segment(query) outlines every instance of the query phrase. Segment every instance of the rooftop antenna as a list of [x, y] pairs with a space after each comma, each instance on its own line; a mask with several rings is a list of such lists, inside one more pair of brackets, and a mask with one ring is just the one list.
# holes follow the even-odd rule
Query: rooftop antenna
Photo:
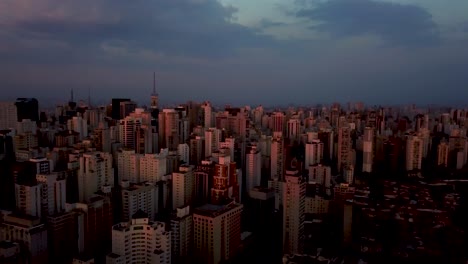
[[72, 87], [71, 92], [71, 98], [70, 102], [73, 102], [74, 100], [74, 92]]

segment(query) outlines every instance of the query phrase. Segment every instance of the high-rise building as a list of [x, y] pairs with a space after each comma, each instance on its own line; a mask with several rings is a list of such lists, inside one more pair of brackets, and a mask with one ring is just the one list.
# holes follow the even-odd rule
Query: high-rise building
[[66, 195], [66, 180], [63, 174], [54, 172], [50, 174], [37, 174], [36, 176], [37, 182], [41, 184], [41, 199], [42, 215], [47, 216], [56, 214], [61, 213], [65, 211]]
[[120, 103], [120, 119], [123, 119], [128, 116], [136, 109], [137, 105], [135, 102], [131, 101], [123, 101], [121, 102]]
[[18, 98], [15, 103], [15, 105], [17, 109], [17, 121], [20, 122], [25, 119], [28, 119], [36, 122], [39, 121], [39, 104], [37, 99], [33, 98]]
[[346, 165], [353, 165], [355, 164], [351, 164], [351, 151], [352, 147], [351, 134], [351, 129], [349, 125], [347, 126], [343, 126], [339, 128], [338, 140], [337, 167], [338, 171], [342, 171], [340, 170]]
[[300, 133], [301, 135], [301, 123], [299, 119], [297, 118], [292, 118], [294, 119], [290, 119], [287, 123], [287, 127], [286, 136], [291, 140], [296, 140], [296, 142], [299, 138]]
[[374, 129], [370, 127], [366, 127], [364, 130], [363, 141], [363, 169], [362, 167], [363, 172], [368, 172], [368, 173], [372, 172], [373, 158], [373, 149], [374, 133]]
[[159, 154], [146, 154], [140, 158], [140, 176], [141, 182], [148, 182], [154, 184], [161, 180], [163, 176], [167, 174], [167, 155], [163, 153]]
[[196, 263], [216, 264], [230, 259], [236, 254], [241, 242], [241, 216], [244, 205], [233, 203], [226, 205], [217, 205], [207, 204], [194, 210], [193, 220], [194, 224], [194, 255]]
[[284, 167], [284, 142], [282, 137], [281, 136], [277, 136], [272, 139], [271, 148], [271, 179], [275, 180], [279, 180], [283, 179]]
[[85, 153], [81, 156], [79, 158], [78, 185], [79, 197], [79, 202], [85, 202], [97, 192], [102, 190], [106, 186], [114, 186], [114, 172], [112, 166], [112, 156], [110, 153], [98, 152], [91, 152], [89, 153]]
[[179, 113], [174, 109], [163, 109], [163, 111], [159, 113], [158, 121], [159, 123], [159, 134], [158, 132], [159, 140], [159, 144], [160, 148], [167, 148], [170, 150], [176, 150], [179, 143], [179, 135], [180, 131], [179, 122]]
[[273, 122], [272, 127], [273, 132], [280, 132], [284, 134], [285, 131], [286, 117], [283, 112], [274, 112], [271, 117]]
[[186, 164], [190, 164], [190, 152], [189, 145], [185, 143], [183, 144], [179, 144], [177, 150], [179, 158], [181, 162]]
[[128, 149], [123, 149], [118, 151], [117, 156], [118, 180], [118, 182], [125, 180], [129, 181], [132, 183], [137, 183], [141, 182], [140, 171], [140, 160], [143, 156], [140, 154], [136, 154], [134, 150]]
[[219, 129], [214, 128], [210, 128], [205, 131], [205, 157], [209, 157], [211, 156], [213, 152], [217, 151], [220, 147], [221, 137], [221, 130]]
[[132, 220], [128, 222], [123, 222], [112, 227], [112, 253], [107, 256], [106, 264], [134, 264], [138, 263], [145, 264], [171, 264], [171, 232], [166, 231], [165, 223], [161, 222], [151, 222], [144, 212], [140, 211], [132, 215]]
[[195, 178], [193, 174], [193, 166], [187, 165], [181, 165], [178, 172], [172, 172], [172, 182], [173, 186], [172, 195], [173, 211], [184, 206], [190, 205], [193, 203], [195, 194], [195, 182], [196, 184]]
[[205, 151], [204, 152], [205, 146], [203, 137], [197, 136], [193, 136], [190, 140], [190, 148], [189, 146], [190, 155], [189, 160], [191, 165], [199, 165], [202, 161], [204, 157]]
[[135, 118], [131, 116], [129, 116], [125, 118], [120, 120], [119, 129], [119, 140], [122, 144], [125, 147], [131, 149], [136, 149], [136, 145], [137, 141], [136, 139], [137, 131], [141, 131], [140, 130], [142, 126], [142, 119], [140, 118]]
[[214, 169], [215, 165], [213, 161], [209, 160], [201, 161], [201, 164], [197, 166], [194, 173], [195, 181], [195, 205], [202, 205], [210, 202], [210, 195], [213, 182]]
[[186, 207], [177, 208], [170, 221], [172, 237], [172, 242], [171, 247], [172, 251], [173, 263], [183, 263], [188, 262], [189, 257], [193, 254], [193, 216], [190, 212], [190, 206], [184, 206]]
[[407, 137], [406, 146], [406, 170], [409, 171], [416, 170], [420, 170], [422, 165], [423, 146], [423, 142], [422, 141], [419, 137], [411, 135]]
[[76, 221], [74, 212], [63, 212], [61, 213], [55, 214], [47, 217], [47, 227], [49, 246], [49, 258], [53, 260], [56, 263], [70, 263], [77, 249], [77, 243], [78, 239], [76, 229]]
[[131, 184], [127, 181], [122, 181], [121, 185], [122, 189], [122, 219], [126, 221], [130, 220], [133, 214], [140, 210], [146, 213], [150, 220], [154, 220], [157, 207], [157, 194], [155, 185], [147, 183], [145, 184]]
[[17, 109], [14, 102], [0, 102], [0, 129], [7, 129], [14, 128], [16, 127], [17, 119]]
[[261, 171], [262, 159], [260, 150], [259, 149], [258, 150], [256, 145], [254, 145], [250, 147], [251, 148], [247, 151], [246, 160], [246, 189], [245, 191], [247, 192], [251, 190], [256, 186], [260, 186], [261, 182]]
[[96, 195], [88, 199], [87, 203], [81, 203], [67, 204], [67, 211], [73, 211], [75, 218], [75, 222], [77, 226], [75, 230], [78, 239], [77, 243], [78, 245], [77, 254], [80, 259], [84, 258], [87, 259], [94, 257], [102, 256], [111, 250], [112, 235], [111, 230], [112, 230], [113, 214], [111, 201], [109, 197], [101, 196]]
[[77, 132], [78, 134], [79, 132], [79, 139], [80, 141], [87, 137], [88, 137], [88, 127], [87, 120], [84, 119], [80, 116], [75, 116], [73, 117], [67, 121], [67, 126], [68, 130]]
[[320, 140], [316, 139], [313, 140], [306, 144], [305, 149], [305, 168], [307, 168], [310, 166], [322, 163], [323, 157], [323, 149], [324, 145], [323, 144]]
[[211, 190], [211, 203], [219, 205], [219, 204], [223, 204], [228, 201], [233, 199], [237, 202], [240, 202], [240, 192], [238, 179], [238, 175], [236, 167], [236, 163], [232, 162], [225, 163], [215, 164], [214, 169], [213, 180], [213, 184]]
[[283, 192], [283, 249], [284, 253], [293, 254], [299, 254], [303, 253], [304, 245], [304, 232], [305, 210], [306, 184], [297, 171], [290, 171], [286, 171], [285, 182]]
[[327, 166], [320, 165], [310, 166], [309, 167], [309, 182], [314, 182], [321, 185], [325, 186], [327, 188], [331, 187], [331, 167]]
[[449, 145], [447, 144], [448, 143], [444, 141], [440, 143], [437, 148], [437, 165], [440, 166], [447, 167], [448, 165], [449, 149]]
[[121, 102], [129, 102], [132, 100], [128, 99], [118, 98], [113, 98], [112, 101], [111, 115], [112, 119], [117, 120], [121, 119]]
[[15, 188], [16, 208], [17, 211], [23, 214], [40, 218], [42, 217], [41, 200], [42, 202], [41, 195], [41, 190], [42, 188], [41, 184], [37, 184], [25, 185], [15, 184]]
[[204, 127], [207, 128], [211, 128], [213, 127], [212, 108], [210, 102], [204, 102], [201, 107], [203, 109], [203, 113]]

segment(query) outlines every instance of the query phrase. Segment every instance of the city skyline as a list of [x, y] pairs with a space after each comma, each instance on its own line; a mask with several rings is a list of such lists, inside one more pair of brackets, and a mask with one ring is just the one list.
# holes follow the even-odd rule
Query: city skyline
[[468, 78], [464, 71], [468, 66], [468, 22], [463, 11], [468, 9], [467, 1], [457, 0], [442, 4], [434, 0], [346, 0], [314, 1], [310, 0], [264, 1], [259, 2], [222, 0], [142, 1], [135, 3], [105, 0], [55, 3], [56, 1], [7, 0], [0, 3], [1, 26], [0, 33], [0, 97], [9, 100], [19, 97], [36, 97], [43, 102], [58, 103], [74, 89], [78, 98], [87, 99], [89, 89], [94, 102], [101, 102], [110, 96], [131, 98], [143, 104], [152, 90], [152, 73], [157, 72], [157, 89], [164, 103], [207, 100], [221, 103], [277, 105], [327, 103], [353, 101], [380, 104], [403, 104], [408, 103], [454, 105], [463, 103], [462, 98], [468, 96]]

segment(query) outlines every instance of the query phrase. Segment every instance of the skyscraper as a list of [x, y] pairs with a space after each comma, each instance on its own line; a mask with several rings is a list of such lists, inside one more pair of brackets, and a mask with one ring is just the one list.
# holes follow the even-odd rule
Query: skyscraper
[[407, 171], [416, 170], [420, 170], [422, 165], [423, 145], [423, 143], [421, 139], [416, 136], [411, 135], [407, 137], [406, 146], [406, 169]]
[[109, 186], [109, 187], [114, 185], [114, 172], [112, 166], [112, 156], [110, 153], [98, 152], [93, 152], [89, 153], [86, 153], [79, 157], [80, 166], [79, 167], [78, 178], [79, 202], [85, 202], [97, 192], [102, 190], [104, 186]]
[[61, 213], [65, 211], [66, 193], [66, 181], [64, 175], [54, 172], [50, 174], [37, 174], [36, 176], [37, 182], [41, 184], [41, 204], [43, 216], [47, 216], [56, 214]]
[[17, 107], [16, 107], [14, 102], [0, 102], [0, 129], [5, 129], [14, 128], [16, 127], [17, 117]]
[[172, 251], [173, 263], [185, 263], [191, 256], [193, 252], [193, 216], [190, 212], [190, 206], [184, 206], [186, 207], [177, 208], [170, 221], [172, 236], [172, 242], [171, 247]]
[[193, 174], [193, 166], [185, 165], [181, 165], [178, 172], [172, 172], [172, 179], [173, 187], [172, 194], [173, 210], [184, 206], [191, 205], [193, 202], [195, 194], [195, 178]]
[[247, 149], [246, 160], [246, 190], [244, 191], [248, 192], [257, 186], [260, 186], [261, 182], [261, 162], [262, 162], [260, 149], [259, 151], [259, 148], [258, 150], [256, 145], [252, 145], [248, 151]]
[[373, 145], [374, 133], [374, 129], [370, 127], [366, 127], [364, 130], [363, 141], [363, 169], [362, 167], [363, 172], [368, 172], [368, 173], [372, 172], [373, 158]]
[[305, 210], [306, 184], [299, 174], [299, 172], [295, 170], [287, 170], [286, 173], [283, 191], [283, 249], [284, 253], [295, 254], [299, 254], [303, 252], [304, 246], [304, 232]]
[[207, 204], [201, 207], [195, 209], [193, 217], [194, 227], [194, 255], [196, 263], [216, 264], [231, 258], [236, 254], [241, 241], [241, 215], [244, 205], [233, 203], [226, 205], [217, 205]]
[[308, 168], [309, 166], [318, 164], [322, 163], [323, 157], [323, 143], [319, 140], [316, 139], [306, 144], [305, 153], [305, 168]]
[[34, 98], [18, 98], [15, 103], [17, 110], [17, 121], [19, 122], [25, 119], [28, 119], [36, 122], [39, 121], [39, 107], [38, 100]]
[[343, 126], [339, 128], [338, 140], [337, 167], [338, 171], [341, 171], [344, 166], [347, 165], [353, 165], [355, 164], [351, 164], [351, 151], [352, 147], [351, 136], [351, 128], [347, 125], [348, 126]]
[[284, 142], [282, 137], [280, 136], [276, 136], [272, 139], [271, 148], [271, 179], [275, 180], [279, 180], [283, 179], [284, 163]]

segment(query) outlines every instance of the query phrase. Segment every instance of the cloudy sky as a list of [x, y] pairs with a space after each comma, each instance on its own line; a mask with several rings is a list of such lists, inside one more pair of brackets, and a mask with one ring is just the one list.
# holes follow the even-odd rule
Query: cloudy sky
[[413, 103], [426, 104], [465, 104], [468, 97], [468, 0], [198, 0], [0, 0], [0, 101], [27, 96], [34, 96], [51, 103], [66, 101], [72, 88], [78, 98], [87, 98], [90, 90], [93, 101], [101, 102], [111, 97], [129, 97], [145, 104], [152, 89], [153, 70], [157, 72], [157, 85], [162, 103], [182, 102], [190, 99], [237, 104], [298, 104], [358, 101], [378, 104]]

